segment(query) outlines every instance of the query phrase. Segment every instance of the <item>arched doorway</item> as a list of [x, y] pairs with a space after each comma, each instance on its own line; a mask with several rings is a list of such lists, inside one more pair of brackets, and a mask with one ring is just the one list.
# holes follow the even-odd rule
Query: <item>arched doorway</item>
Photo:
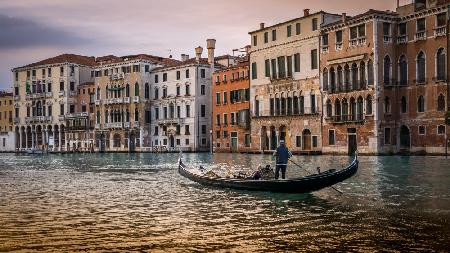
[[403, 124], [400, 128], [400, 149], [403, 151], [409, 151], [410, 149], [410, 144], [411, 146], [410, 139], [410, 131], [408, 127], [404, 125]]
[[273, 125], [270, 129], [270, 147], [271, 145], [270, 149], [272, 150], [276, 150], [277, 146], [277, 140], [276, 131], [274, 126]]
[[113, 137], [113, 147], [115, 147], [116, 148], [121, 147], [121, 138], [120, 134], [115, 134]]
[[130, 145], [129, 146], [129, 150], [130, 152], [134, 152], [135, 151], [136, 143], [136, 136], [134, 132], [132, 132], [129, 136], [129, 141]]
[[99, 146], [100, 152], [104, 152], [105, 150], [106, 143], [105, 142], [105, 135], [106, 134], [102, 133], [101, 133], [100, 138], [99, 142], [100, 140]]
[[303, 150], [311, 150], [311, 131], [308, 129], [304, 129], [302, 133], [303, 145]]
[[170, 135], [169, 137], [170, 147], [172, 150], [175, 146], [175, 140], [173, 135]]
[[261, 149], [262, 151], [269, 150], [269, 137], [267, 133], [267, 129], [264, 125], [261, 129]]

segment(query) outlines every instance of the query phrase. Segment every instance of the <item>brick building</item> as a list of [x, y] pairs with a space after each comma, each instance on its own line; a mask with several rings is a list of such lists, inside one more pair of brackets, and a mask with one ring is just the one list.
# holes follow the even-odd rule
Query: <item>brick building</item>
[[0, 91], [0, 152], [10, 152], [15, 150], [14, 143], [15, 145], [15, 135], [13, 131], [13, 127], [14, 123], [13, 118], [14, 107], [13, 102], [13, 93]]
[[250, 112], [250, 83], [248, 74], [249, 66], [248, 57], [244, 57], [236, 66], [217, 71], [213, 74], [212, 93], [213, 98], [212, 111], [212, 129], [214, 150], [217, 152], [251, 152]]

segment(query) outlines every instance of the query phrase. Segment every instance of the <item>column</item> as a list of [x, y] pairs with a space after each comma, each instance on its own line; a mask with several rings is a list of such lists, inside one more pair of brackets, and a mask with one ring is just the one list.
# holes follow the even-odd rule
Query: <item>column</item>
[[25, 130], [25, 140], [26, 138], [25, 145], [26, 149], [28, 149], [28, 132], [26, 128]]
[[19, 128], [19, 143], [18, 147], [19, 151], [21, 151], [23, 147], [22, 148], [22, 143], [23, 135], [22, 130], [23, 129]]
[[34, 149], [35, 147], [35, 139], [34, 141], [35, 133], [33, 129], [31, 132], [32, 137], [31, 135], [32, 139], [32, 147], [30, 148]]
[[56, 129], [52, 128], [52, 133], [53, 141], [53, 145], [52, 150], [55, 151], [56, 151], [55, 148], [55, 143], [56, 145], [55, 140], [55, 130]]
[[59, 151], [62, 151], [62, 135], [61, 128], [58, 128], [59, 138], [58, 143], [59, 141]]

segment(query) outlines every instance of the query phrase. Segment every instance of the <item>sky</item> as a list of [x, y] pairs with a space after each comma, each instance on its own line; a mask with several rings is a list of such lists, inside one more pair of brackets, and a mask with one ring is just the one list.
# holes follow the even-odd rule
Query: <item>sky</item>
[[[216, 38], [216, 55], [231, 54], [233, 49], [241, 48], [250, 43], [249, 31], [258, 29], [259, 23], [264, 22], [267, 26], [302, 16], [304, 8], [310, 8], [312, 13], [321, 10], [333, 13], [353, 15], [372, 9], [391, 10], [396, 8], [397, 0], [374, 0], [367, 2], [359, 0], [228, 0], [126, 0], [119, 1], [107, 0], [79, 0], [75, 1], [57, 0], [0, 0], [0, 89], [12, 90], [12, 76], [11, 69], [64, 53], [72, 53], [90, 56], [100, 56], [112, 54], [116, 56], [143, 53], [166, 57], [171, 55], [178, 60], [183, 52], [193, 57], [195, 53], [194, 48], [200, 45], [206, 48], [206, 38]], [[402, 4], [411, 0], [402, 0]]]

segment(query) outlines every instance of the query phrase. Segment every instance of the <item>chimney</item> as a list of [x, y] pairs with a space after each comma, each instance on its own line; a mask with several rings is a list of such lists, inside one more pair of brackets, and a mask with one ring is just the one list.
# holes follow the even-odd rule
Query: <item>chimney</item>
[[181, 54], [181, 61], [183, 62], [188, 60], [189, 59], [189, 55], [185, 54]]
[[200, 46], [199, 45], [196, 49], [195, 47], [196, 57], [196, 61], [199, 62], [201, 58], [203, 50], [204, 49]]
[[303, 10], [304, 12], [304, 17], [310, 16], [309, 15], [309, 13], [310, 9], [305, 9]]
[[265, 27], [265, 23], [260, 23], [260, 29], [264, 29]]
[[346, 13], [342, 13], [342, 22], [345, 23], [347, 18], [346, 15]]
[[214, 55], [216, 40], [214, 39], [207, 39], [208, 58], [208, 62], [211, 66], [212, 71], [214, 71], [214, 61], [215, 63]]

